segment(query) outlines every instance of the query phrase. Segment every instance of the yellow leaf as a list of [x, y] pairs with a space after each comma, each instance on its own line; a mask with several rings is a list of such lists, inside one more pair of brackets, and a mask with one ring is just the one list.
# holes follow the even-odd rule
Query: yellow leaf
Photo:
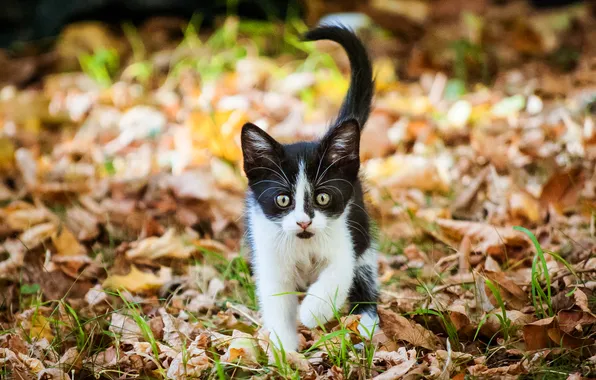
[[341, 103], [344, 98], [348, 88], [349, 84], [348, 79], [341, 75], [332, 75], [325, 78], [322, 78], [317, 81], [314, 86], [315, 94], [315, 98], [325, 99], [331, 102], [332, 104], [337, 105], [341, 104]]
[[53, 331], [52, 333], [51, 325], [48, 319], [42, 315], [37, 313], [34, 313], [31, 320], [31, 327], [29, 333], [31, 338], [40, 340], [46, 338], [48, 342], [52, 342], [54, 338]]
[[72, 232], [63, 226], [57, 230], [53, 233], [51, 238], [54, 245], [57, 251], [57, 254], [63, 256], [76, 256], [81, 255], [86, 253], [86, 250], [84, 246], [80, 244]]
[[384, 91], [392, 89], [396, 87], [397, 83], [397, 79], [395, 71], [395, 66], [392, 59], [385, 57], [374, 62], [374, 70], [375, 86], [377, 91]]
[[139, 270], [133, 265], [129, 273], [125, 275], [111, 275], [102, 284], [103, 288], [119, 289], [123, 288], [132, 292], [140, 292], [158, 289], [167, 282], [171, 280], [171, 268], [163, 267], [159, 271], [158, 276], [152, 273], [143, 272]]
[[1, 171], [12, 169], [14, 165], [14, 157], [15, 149], [14, 142], [7, 138], [0, 138], [0, 169]]
[[241, 158], [242, 154], [238, 141], [238, 137], [242, 127], [248, 120], [246, 114], [240, 110], [235, 111], [217, 112], [210, 114], [199, 112], [192, 113], [189, 118], [190, 127], [194, 141], [198, 148], [208, 149], [214, 156], [234, 162], [238, 162]]

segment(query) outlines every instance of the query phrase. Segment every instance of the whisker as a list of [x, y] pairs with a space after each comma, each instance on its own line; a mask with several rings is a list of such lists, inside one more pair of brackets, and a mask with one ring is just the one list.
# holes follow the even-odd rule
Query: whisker
[[272, 187], [268, 188], [261, 193], [257, 199], [257, 203], [263, 195], [267, 192], [271, 190], [272, 190], [278, 189], [285, 190], [285, 188], [274, 186], [276, 187]]
[[353, 228], [362, 234], [369, 243], [370, 239], [367, 233], [366, 234], [366, 229], [359, 223], [355, 221], [351, 220], [347, 220], [347, 222], [348, 226]]
[[252, 185], [255, 186], [261, 183], [271, 183], [278, 184], [283, 187], [287, 186], [283, 183], [278, 181], [272, 180], [261, 180], [257, 182]]
[[320, 180], [320, 179], [324, 178], [324, 176], [329, 169], [336, 163], [342, 159], [348, 157], [348, 155], [344, 155], [337, 159], [328, 166], [323, 172], [320, 177], [316, 182], [315, 185], [319, 185], [318, 184]]
[[349, 185], [350, 185], [353, 191], [355, 191], [353, 184], [349, 181], [344, 179], [337, 178], [333, 178], [328, 180], [327, 180], [319, 184], [320, 185], [324, 185], [326, 183], [336, 181], [340, 181], [345, 182]]
[[289, 182], [285, 176], [285, 172], [283, 177], [281, 174], [274, 170], [270, 168], [262, 166], [248, 170], [250, 171], [246, 172], [249, 173], [254, 170], [262, 169], [270, 171], [280, 178], [285, 184], [288, 187], [290, 187]]
[[315, 177], [315, 182], [317, 182], [319, 178], [319, 171], [321, 167], [321, 166], [326, 154], [329, 147], [330, 146], [327, 146], [321, 157], [319, 161], [319, 163]]
[[352, 201], [351, 205], [355, 206], [362, 210], [366, 215], [370, 217], [368, 213], [365, 208], [353, 202]]
[[270, 158], [266, 156], [263, 158], [265, 158], [272, 163], [280, 170], [281, 174], [283, 174], [284, 177], [287, 182], [288, 186], [289, 185], [291, 181], [290, 181], [281, 167], [281, 166], [274, 161]]

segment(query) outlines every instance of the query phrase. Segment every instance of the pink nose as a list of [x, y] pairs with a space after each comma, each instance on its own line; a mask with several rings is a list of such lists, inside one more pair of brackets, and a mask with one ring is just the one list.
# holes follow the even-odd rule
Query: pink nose
[[305, 222], [296, 222], [298, 226], [299, 225], [303, 230], [306, 230], [312, 223], [312, 221], [309, 221]]

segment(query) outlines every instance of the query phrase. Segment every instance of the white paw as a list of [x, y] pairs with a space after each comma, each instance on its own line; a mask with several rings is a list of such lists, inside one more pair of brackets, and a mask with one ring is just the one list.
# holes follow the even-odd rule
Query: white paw
[[298, 347], [298, 337], [296, 331], [291, 331], [293, 332], [287, 331], [289, 332], [279, 333], [275, 332], [270, 334], [270, 340], [273, 345], [279, 350], [283, 349], [285, 352], [292, 351], [297, 351]]
[[372, 315], [368, 313], [363, 313], [361, 316], [360, 322], [358, 326], [359, 333], [363, 338], [368, 340], [371, 339], [374, 334], [375, 330], [379, 329], [379, 321], [378, 317], [376, 313]]
[[320, 324], [324, 324], [333, 317], [333, 309], [330, 301], [314, 295], [307, 295], [300, 306], [300, 320], [303, 325], [309, 328], [314, 328]]

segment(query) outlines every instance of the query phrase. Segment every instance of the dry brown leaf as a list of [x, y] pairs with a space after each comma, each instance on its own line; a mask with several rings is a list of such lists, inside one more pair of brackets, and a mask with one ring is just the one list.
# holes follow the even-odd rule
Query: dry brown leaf
[[540, 205], [539, 201], [534, 198], [530, 195], [524, 192], [514, 192], [509, 195], [509, 206], [511, 213], [514, 218], [518, 217], [533, 223], [537, 223], [540, 219]]
[[512, 278], [510, 278], [508, 274], [504, 272], [488, 272], [488, 271], [483, 274], [498, 286], [502, 298], [511, 306], [516, 309], [520, 309], [524, 307], [528, 299], [528, 296], [524, 290], [514, 282]]
[[396, 341], [405, 341], [415, 346], [419, 346], [427, 349], [434, 350], [437, 345], [436, 338], [433, 333], [422, 326], [389, 310], [379, 309], [380, 326], [388, 337]]
[[433, 222], [435, 222], [441, 239], [453, 246], [459, 245], [464, 236], [468, 236], [472, 241], [472, 245], [473, 251], [480, 252], [491, 255], [501, 255], [506, 247], [525, 247], [529, 246], [529, 242], [524, 234], [510, 228], [498, 227], [483, 223], [463, 221], [459, 221], [447, 219], [438, 219]]
[[202, 347], [203, 336], [199, 334], [186, 350], [179, 353], [177, 355], [171, 363], [168, 369], [167, 374], [168, 378], [183, 379], [200, 377], [202, 373], [212, 367], [211, 361], [205, 350], [205, 347]]
[[111, 316], [109, 331], [110, 331], [120, 337], [121, 340], [126, 343], [134, 343], [139, 341], [143, 336], [141, 329], [134, 319], [129, 316], [123, 314], [117, 313], [113, 313]]
[[547, 209], [549, 205], [555, 207], [561, 214], [570, 208], [577, 207], [579, 198], [585, 179], [583, 173], [580, 169], [575, 169], [568, 172], [556, 173], [552, 176], [543, 187], [540, 197], [540, 202], [543, 208]]
[[451, 180], [448, 173], [440, 167], [439, 160], [430, 160], [426, 158], [418, 156], [402, 155], [393, 155], [384, 159], [371, 159], [364, 164], [364, 168], [368, 179], [372, 184], [379, 187], [400, 188], [412, 188], [427, 191], [445, 192], [449, 190]]
[[188, 171], [178, 175], [168, 177], [165, 182], [165, 186], [173, 191], [176, 196], [180, 198], [187, 199], [210, 200], [214, 195], [215, 183], [211, 174], [203, 170], [195, 170], [193, 171]]
[[563, 332], [559, 328], [553, 327], [555, 328], [549, 328], [547, 332], [548, 336], [556, 347], [561, 347], [574, 350], [583, 347], [588, 347], [593, 346], [595, 340], [591, 339], [582, 339], [574, 337]]
[[67, 217], [66, 224], [71, 231], [75, 234], [78, 240], [83, 241], [94, 239], [99, 235], [100, 231], [98, 226], [99, 222], [95, 215], [81, 207], [73, 207], [67, 210]]
[[164, 258], [189, 259], [196, 249], [190, 242], [188, 238], [183, 235], [177, 234], [175, 228], [170, 228], [160, 237], [150, 237], [140, 241], [132, 248], [126, 252], [126, 257], [132, 260], [139, 259], [147, 259], [154, 260]]
[[493, 368], [489, 368], [484, 364], [478, 364], [468, 367], [468, 372], [476, 378], [481, 379], [494, 379], [496, 378], [506, 380], [513, 380], [518, 379], [520, 374], [524, 373], [526, 369], [521, 361], [520, 363], [516, 363], [506, 366]]
[[469, 273], [470, 267], [470, 263], [471, 243], [470, 239], [467, 234], [462, 240], [458, 252], [458, 260], [459, 266], [458, 273], [462, 274], [465, 273]]
[[550, 347], [551, 343], [550, 339], [548, 335], [548, 331], [553, 324], [555, 319], [553, 316], [549, 318], [543, 319], [527, 324], [523, 328], [523, 334], [526, 347], [527, 350], [532, 350], [532, 351]]
[[33, 249], [40, 245], [56, 233], [58, 226], [52, 222], [46, 222], [48, 223], [39, 224], [25, 231], [20, 235], [19, 240], [29, 249]]
[[583, 311], [587, 313], [592, 313], [592, 312], [588, 304], [588, 298], [586, 294], [581, 290], [580, 289], [576, 289], [573, 293], [574, 301], [575, 299], [575, 304]]
[[5, 220], [9, 227], [18, 231], [22, 231], [41, 223], [51, 221], [51, 216], [47, 209], [43, 207], [36, 207], [28, 203], [18, 201], [13, 203], [1, 210], [0, 214]]
[[72, 256], [85, 255], [86, 251], [85, 246], [81, 245], [71, 231], [64, 226], [60, 226], [51, 236], [53, 243], [57, 251], [57, 254], [63, 256]]
[[87, 303], [91, 306], [97, 305], [98, 304], [106, 300], [108, 296], [106, 292], [102, 290], [101, 285], [98, 284], [89, 290], [86, 294], [84, 298]]
[[574, 332], [579, 332], [583, 331], [585, 325], [589, 326], [596, 323], [596, 316], [595, 316], [589, 312], [569, 310], [561, 310], [557, 315], [557, 321], [560, 329], [565, 333], [570, 334]]
[[398, 379], [405, 375], [417, 361], [416, 351], [415, 349], [407, 350], [403, 347], [401, 347], [395, 352], [376, 351], [373, 361], [384, 361], [390, 365], [389, 369], [381, 374], [374, 377], [374, 379], [383, 380]]
[[194, 329], [191, 324], [179, 318], [176, 318], [166, 312], [165, 308], [160, 308], [158, 312], [161, 315], [164, 327], [163, 330], [163, 341], [173, 348], [178, 349], [183, 346], [186, 342], [190, 340], [190, 337]]
[[0, 262], [0, 278], [7, 279], [15, 279], [19, 277], [19, 270], [22, 266], [25, 258], [26, 248], [21, 241], [14, 239], [7, 239], [0, 247], [0, 253], [7, 253], [8, 257]]
[[140, 292], [154, 290], [158, 289], [171, 280], [172, 276], [171, 272], [172, 272], [171, 268], [165, 267], [161, 267], [157, 276], [154, 274], [140, 271], [136, 266], [132, 265], [129, 273], [125, 275], [110, 275], [102, 284], [103, 288], [108, 289], [125, 289], [132, 292]]
[[460, 192], [455, 200], [452, 204], [451, 209], [454, 212], [467, 210], [475, 198], [490, 172], [490, 167], [485, 167], [473, 180], [473, 181]]
[[62, 370], [58, 368], [48, 368], [41, 370], [38, 374], [38, 379], [43, 380], [71, 380], [71, 377], [66, 373]]

